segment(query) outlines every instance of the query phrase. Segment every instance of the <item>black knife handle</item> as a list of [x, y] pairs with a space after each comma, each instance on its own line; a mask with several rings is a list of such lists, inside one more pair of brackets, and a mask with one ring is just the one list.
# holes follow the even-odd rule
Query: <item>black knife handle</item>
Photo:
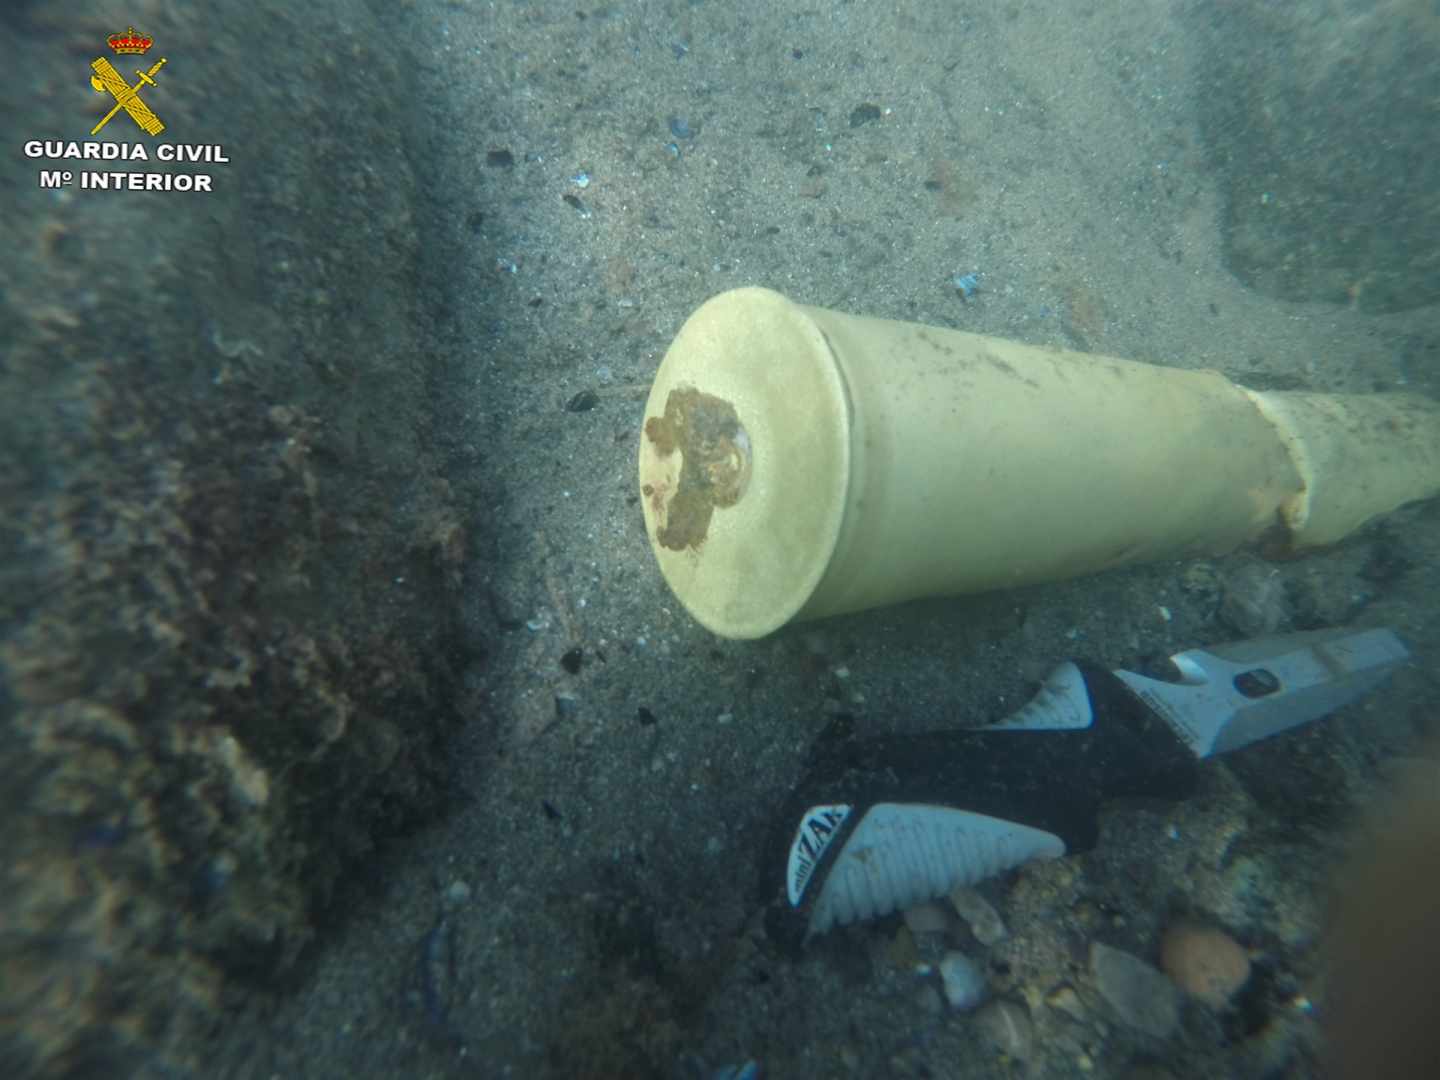
[[[962, 812], [969, 823], [1010, 825], [1051, 835], [1069, 852], [1088, 850], [1097, 842], [1099, 806], [1112, 796], [1182, 798], [1194, 790], [1199, 761], [1166, 724], [1108, 669], [1077, 661], [1091, 705], [1092, 723], [1084, 729], [968, 728], [920, 734], [859, 738], [822, 735], [814, 745], [805, 775], [787, 800], [767, 847], [762, 874], [763, 902], [772, 905], [771, 931], [784, 938], [817, 932], [811, 920], [817, 896], [869, 810], [881, 805], [893, 820], [897, 806], [911, 806], [929, 829], [937, 818], [928, 807]], [[931, 868], [927, 881], [896, 885], [896, 902], [930, 890], [943, 874]], [[993, 842], [983, 840], [993, 852], [983, 866], [989, 872], [1007, 869]], [[974, 877], [977, 867], [957, 867], [955, 884]], [[874, 818], [865, 843], [875, 842]], [[884, 906], [883, 893], [874, 904]]]

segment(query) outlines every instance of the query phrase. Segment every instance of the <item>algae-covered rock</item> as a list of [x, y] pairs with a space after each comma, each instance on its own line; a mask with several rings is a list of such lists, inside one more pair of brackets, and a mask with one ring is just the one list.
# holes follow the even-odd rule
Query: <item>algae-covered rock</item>
[[[159, 141], [224, 145], [228, 164], [173, 166], [215, 176], [211, 194], [41, 191], [35, 162], [5, 162], [21, 201], [0, 266], [5, 342], [0, 367], [0, 758], [0, 1074], [125, 1076], [147, 1061], [184, 1066], [234, 988], [282, 981], [293, 969], [338, 878], [384, 834], [435, 808], [441, 796], [452, 655], [443, 595], [454, 586], [465, 534], [424, 445], [430, 355], [413, 285], [419, 255], [414, 178], [395, 146], [405, 129], [398, 58], [360, 6], [322, 3], [294, 9], [226, 3], [194, 15], [178, 7], [142, 26], [168, 61], [147, 95], [168, 126]], [[25, 7], [12, 29], [28, 84], [54, 88], [26, 113], [27, 130], [83, 140], [99, 113], [87, 76], [117, 26], [100, 4]], [[123, 113], [106, 139], [148, 140]], [[371, 168], [377, 144], [391, 146], [382, 178]], [[264, 27], [263, 73], [249, 40]]]

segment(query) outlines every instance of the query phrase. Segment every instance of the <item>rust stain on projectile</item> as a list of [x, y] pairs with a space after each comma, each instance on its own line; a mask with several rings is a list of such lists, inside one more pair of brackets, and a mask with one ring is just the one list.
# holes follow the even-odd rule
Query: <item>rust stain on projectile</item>
[[669, 391], [663, 415], [646, 418], [644, 434], [661, 460], [678, 452], [682, 455], [679, 476], [672, 491], [664, 481], [642, 482], [642, 492], [655, 517], [655, 538], [661, 546], [673, 551], [699, 550], [707, 536], [714, 510], [734, 506], [744, 494], [750, 480], [752, 447], [732, 403], [689, 386], [681, 386]]

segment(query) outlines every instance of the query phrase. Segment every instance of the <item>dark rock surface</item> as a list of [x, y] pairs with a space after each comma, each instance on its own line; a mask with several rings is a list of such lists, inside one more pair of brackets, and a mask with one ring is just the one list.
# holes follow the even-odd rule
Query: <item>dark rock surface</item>
[[[221, 143], [231, 164], [174, 166], [211, 172], [215, 194], [104, 194], [38, 190], [34, 162], [6, 153], [7, 186], [21, 195], [0, 269], [5, 341], [0, 379], [0, 812], [6, 834], [0, 866], [0, 1074], [114, 1075], [167, 1056], [222, 1015], [230, 988], [289, 978], [339, 875], [369, 854], [377, 837], [436, 808], [441, 797], [453, 649], [439, 597], [456, 577], [466, 537], [425, 445], [432, 360], [415, 286], [421, 254], [413, 177], [399, 148], [407, 127], [397, 58], [353, 4], [159, 11], [142, 23], [169, 59], [150, 100], [177, 140]], [[104, 5], [32, 6], [14, 27], [25, 77], [43, 92], [26, 107], [25, 137], [83, 139], [97, 112], [87, 67], [117, 29]], [[122, 113], [103, 137], [117, 141], [145, 139]], [[373, 171], [375, 145], [390, 145], [383, 178]], [[343, 183], [344, 200], [315, 197]], [[204, 92], [165, 95], [166, 83]], [[263, 26], [263, 55], [250, 41]]]

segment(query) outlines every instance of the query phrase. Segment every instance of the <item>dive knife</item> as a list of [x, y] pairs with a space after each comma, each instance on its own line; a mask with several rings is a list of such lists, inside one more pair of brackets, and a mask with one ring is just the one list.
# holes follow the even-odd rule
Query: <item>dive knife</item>
[[1078, 660], [1057, 665], [1030, 703], [995, 723], [919, 734], [858, 738], [822, 734], [812, 749], [805, 774], [788, 799], [761, 868], [769, 936], [783, 943], [799, 944], [834, 927], [900, 910], [1028, 862], [1090, 849], [1098, 840], [1100, 805], [1111, 797], [1183, 798], [1195, 788], [1199, 762], [1328, 714], [1373, 689], [1409, 657], [1392, 630], [1340, 628], [1276, 636], [1177, 653], [1170, 658], [1179, 678], [1171, 682]]

